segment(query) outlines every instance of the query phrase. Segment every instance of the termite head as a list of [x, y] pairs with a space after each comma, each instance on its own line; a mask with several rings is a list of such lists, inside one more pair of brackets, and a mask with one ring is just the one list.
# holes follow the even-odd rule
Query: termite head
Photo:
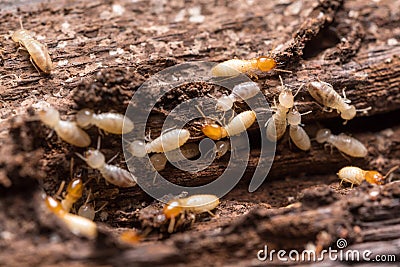
[[292, 125], [292, 126], [301, 124], [301, 115], [298, 111], [293, 109], [294, 110], [292, 110], [288, 113], [287, 118], [288, 124]]
[[45, 107], [43, 107], [37, 111], [39, 117], [42, 122], [52, 128], [56, 126], [58, 123], [60, 119], [60, 117], [59, 112], [55, 109], [49, 106]]
[[226, 130], [222, 127], [219, 125], [215, 123], [210, 123], [212, 124], [206, 124], [202, 126], [202, 133], [213, 140], [219, 140], [224, 137], [226, 136]]
[[64, 211], [63, 210], [61, 203], [52, 197], [50, 196], [46, 196], [45, 201], [46, 205], [50, 211], [56, 214], [57, 214]]
[[95, 210], [92, 204], [85, 204], [81, 206], [78, 211], [78, 215], [86, 218], [90, 220], [94, 220], [96, 211]]
[[279, 95], [279, 103], [286, 108], [290, 108], [294, 106], [294, 97], [291, 90], [284, 87], [282, 92]]
[[216, 110], [221, 111], [227, 111], [232, 108], [233, 104], [233, 100], [228, 96], [224, 95], [218, 99], [216, 106]]
[[168, 219], [173, 218], [177, 216], [181, 213], [182, 213], [183, 209], [180, 205], [180, 204], [179, 200], [170, 200], [163, 209], [163, 212], [166, 218]]
[[382, 185], [384, 182], [385, 177], [382, 174], [377, 171], [367, 171], [365, 174], [365, 179], [368, 183], [373, 184]]
[[165, 167], [167, 162], [167, 158], [166, 158], [165, 154], [156, 153], [150, 157], [150, 161], [155, 171], [160, 171], [164, 170]]
[[67, 189], [67, 193], [76, 199], [79, 199], [81, 196], [82, 198], [83, 190], [83, 183], [81, 179], [77, 178], [74, 178], [69, 184]]
[[13, 33], [12, 38], [13, 41], [18, 43], [20, 40], [24, 38], [24, 36], [28, 35], [32, 35], [26, 30], [24, 29], [20, 29], [18, 30], [17, 30]]
[[76, 115], [77, 124], [81, 127], [86, 127], [90, 125], [92, 120], [93, 115], [93, 111], [89, 109], [81, 109]]
[[133, 155], [131, 156], [140, 157], [144, 157], [147, 153], [146, 149], [146, 145], [144, 142], [137, 140], [129, 144], [128, 148], [126, 149]]
[[84, 156], [88, 165], [92, 168], [94, 169], [98, 169], [99, 168], [105, 164], [105, 157], [99, 150], [95, 149], [88, 149], [84, 154]]
[[331, 135], [331, 131], [328, 129], [321, 129], [317, 132], [316, 137], [316, 141], [319, 143], [323, 143], [327, 141]]
[[275, 60], [272, 58], [264, 56], [262, 56], [257, 58], [257, 68], [261, 71], [262, 71], [266, 72], [271, 70], [275, 68], [277, 64]]
[[346, 109], [342, 110], [341, 113], [341, 117], [345, 120], [349, 120], [353, 119], [356, 115], [356, 108], [352, 105], [347, 105]]

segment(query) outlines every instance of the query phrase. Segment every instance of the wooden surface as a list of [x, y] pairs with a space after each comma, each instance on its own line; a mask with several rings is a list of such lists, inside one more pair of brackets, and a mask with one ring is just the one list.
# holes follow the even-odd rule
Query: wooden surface
[[[379, 187], [363, 185], [352, 190], [339, 186], [335, 173], [344, 165], [353, 165], [385, 172], [400, 163], [400, 58], [399, 1], [281, 1], [200, 1], [191, 3], [175, 0], [160, 5], [158, 1], [57, 1], [27, 4], [20, 2], [0, 2], [0, 106], [0, 249], [0, 265], [13, 266], [54, 265], [85, 266], [138, 264], [175, 265], [180, 263], [194, 265], [264, 265], [256, 259], [256, 252], [265, 245], [281, 249], [303, 249], [310, 244], [319, 249], [333, 246], [338, 238], [345, 238], [352, 249], [371, 249], [375, 253], [395, 254], [399, 261], [399, 183], [395, 182]], [[75, 157], [74, 174], [86, 179], [99, 176], [73, 155], [84, 152], [59, 140], [55, 134], [48, 138], [50, 130], [35, 120], [33, 105], [40, 100], [46, 100], [60, 110], [63, 119], [72, 119], [78, 109], [88, 107], [100, 112], [113, 110], [124, 113], [131, 98], [140, 85], [159, 71], [178, 64], [191, 61], [223, 61], [234, 57], [249, 59], [261, 55], [270, 55], [280, 62], [279, 68], [293, 71], [289, 74], [277, 72], [258, 73], [256, 80], [270, 105], [279, 94], [279, 74], [288, 86], [296, 90], [301, 84], [318, 79], [331, 83], [339, 93], [345, 88], [347, 96], [358, 109], [372, 107], [367, 113], [358, 113], [356, 118], [344, 125], [336, 112], [323, 112], [303, 87], [296, 97], [296, 106], [300, 112], [314, 111], [301, 119], [312, 139], [319, 128], [328, 127], [336, 134], [343, 132], [350, 134], [363, 142], [369, 151], [367, 158], [346, 160], [335, 148], [332, 152], [313, 140], [310, 152], [303, 152], [288, 144], [287, 135], [278, 143], [273, 165], [265, 183], [259, 190], [251, 194], [246, 189], [259, 157], [259, 129], [254, 125], [248, 130], [253, 144], [246, 173], [235, 189], [222, 199], [214, 217], [202, 214], [194, 223], [186, 216], [179, 233], [169, 235], [165, 233], [167, 222], [155, 219], [161, 214], [162, 205], [155, 202], [139, 188], [120, 189], [92, 179], [87, 185], [84, 199], [90, 187], [97, 208], [107, 201], [107, 206], [95, 216], [102, 233], [97, 240], [90, 241], [73, 236], [43, 206], [42, 193], [55, 194], [61, 182], [70, 180], [70, 160]], [[17, 45], [11, 41], [11, 33], [19, 28], [20, 16], [26, 29], [33, 31], [41, 42], [46, 43], [56, 67], [50, 76], [39, 75], [24, 52], [17, 52]], [[191, 98], [215, 93], [215, 87], [202, 83], [184, 85], [171, 92], [157, 105], [147, 125], [152, 137], [158, 136], [164, 119], [176, 105]], [[183, 172], [169, 165], [162, 174], [171, 181], [188, 186], [203, 184], [214, 180], [224, 171], [229, 159], [228, 154], [197, 175]], [[130, 227], [144, 232], [150, 227], [152, 231], [141, 244], [130, 246], [119, 241], [118, 234]], [[121, 137], [108, 135], [102, 138], [102, 150], [108, 159], [121, 151]], [[205, 20], [200, 23], [190, 22], [189, 8], [200, 7]], [[198, 142], [202, 137], [197, 121], [187, 125], [193, 137], [189, 142]], [[94, 145], [98, 135], [97, 128], [88, 130]], [[112, 163], [125, 166], [121, 153]], [[329, 266], [340, 266], [346, 263], [323, 261]], [[371, 195], [371, 190], [380, 190], [376, 200]], [[398, 180], [400, 174], [396, 171], [390, 179]], [[235, 110], [240, 111], [247, 107], [239, 104]], [[302, 2], [301, 8], [296, 12], [296, 4]], [[298, 202], [291, 208], [281, 208]], [[181, 21], [178, 14], [185, 14]], [[187, 119], [183, 114], [178, 120]]]

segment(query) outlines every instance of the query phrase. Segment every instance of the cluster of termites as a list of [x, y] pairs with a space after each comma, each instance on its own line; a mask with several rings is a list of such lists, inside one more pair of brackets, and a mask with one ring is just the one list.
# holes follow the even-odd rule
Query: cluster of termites
[[[73, 121], [62, 120], [58, 111], [46, 103], [41, 103], [37, 113], [40, 120], [55, 132], [60, 139], [75, 146], [84, 148], [90, 146], [91, 138], [84, 130], [94, 125], [106, 133], [122, 135], [131, 132], [134, 127], [132, 120], [121, 114], [111, 112], [97, 113], [89, 109], [83, 109], [77, 112]], [[175, 162], [198, 157], [200, 153], [198, 144], [187, 142], [190, 138], [190, 132], [185, 129], [173, 129], [148, 142], [136, 140], [128, 144], [127, 151], [134, 157], [144, 157], [148, 155], [153, 169], [158, 172], [164, 170], [168, 161]], [[300, 150], [307, 151], [311, 149], [311, 141], [301, 122], [301, 113], [296, 109], [294, 99], [304, 84], [298, 90], [296, 94], [284, 84], [280, 75], [281, 85], [278, 101], [274, 103], [272, 116], [265, 125], [265, 134], [268, 140], [275, 142], [283, 137], [288, 127], [290, 139]], [[97, 226], [93, 221], [95, 214], [94, 206], [89, 204], [90, 192], [85, 203], [81, 206], [76, 214], [71, 213], [72, 206], [82, 197], [84, 185], [81, 179], [74, 179], [69, 183], [65, 195], [59, 198], [49, 196], [45, 196], [45, 202], [49, 210], [62, 220], [68, 229], [78, 235], [95, 238], [97, 234]], [[258, 117], [253, 110], [246, 110], [233, 117], [228, 123], [207, 122], [202, 124], [201, 131], [207, 137], [216, 141], [214, 150], [217, 160], [232, 149], [228, 138], [241, 134], [251, 127]], [[214, 195], [203, 194], [170, 200], [163, 209], [164, 216], [169, 221], [168, 232], [172, 233], [176, 228], [176, 224], [185, 213], [197, 214], [206, 212], [210, 213], [219, 205], [219, 198]], [[104, 155], [100, 150], [100, 140], [96, 149], [89, 148], [82, 154], [76, 153], [90, 168], [97, 171], [108, 183], [120, 187], [135, 187], [138, 179], [123, 168], [107, 163]], [[342, 97], [336, 92], [331, 84], [319, 80], [306, 83], [306, 87], [310, 95], [327, 111], [336, 110], [346, 122], [356, 117], [356, 112], [369, 110], [357, 110], [346, 97]], [[244, 74], [255, 77], [258, 72], [280, 71], [289, 72], [277, 68], [278, 63], [271, 56], [261, 56], [253, 59], [232, 59], [218, 64], [212, 68], [211, 73], [214, 77], [228, 77]], [[54, 67], [46, 46], [37, 41], [30, 32], [24, 29], [21, 21], [21, 28], [13, 33], [12, 40], [29, 53], [31, 62], [37, 70], [49, 74]], [[318, 143], [325, 143], [352, 157], [366, 157], [368, 152], [365, 146], [358, 140], [345, 134], [333, 135], [329, 129], [320, 129], [317, 133], [315, 139]], [[252, 98], [261, 91], [256, 82], [245, 82], [235, 85], [230, 95], [224, 95], [216, 100], [216, 110], [223, 113], [233, 108], [236, 102], [242, 102]], [[356, 167], [344, 167], [338, 173], [339, 178], [345, 182], [358, 185], [363, 181], [381, 185], [388, 174], [384, 176], [376, 171], [366, 171]], [[128, 233], [122, 239], [131, 240], [140, 240], [136, 234]]]

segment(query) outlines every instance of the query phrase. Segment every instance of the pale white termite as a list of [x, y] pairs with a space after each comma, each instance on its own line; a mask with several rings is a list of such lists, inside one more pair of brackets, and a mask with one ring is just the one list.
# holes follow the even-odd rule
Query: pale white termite
[[224, 156], [230, 149], [230, 142], [227, 140], [224, 140], [216, 142], [215, 146], [216, 154], [216, 159], [218, 159]]
[[80, 206], [79, 210], [78, 211], [78, 215], [86, 218], [93, 221], [95, 217], [95, 214], [103, 209], [108, 203], [109, 202], [104, 203], [98, 210], [95, 210], [95, 208], [93, 204], [87, 202], [89, 202], [90, 192], [84, 204]]
[[337, 111], [346, 122], [352, 119], [356, 116], [356, 111], [365, 111], [371, 109], [370, 107], [365, 109], [360, 110], [356, 110], [355, 105], [349, 105], [350, 100], [346, 99], [344, 94], [344, 99], [334, 90], [332, 85], [328, 83], [320, 81], [315, 81], [308, 83], [308, 91], [313, 98], [319, 103], [323, 105], [325, 108], [329, 108], [336, 109]]
[[310, 149], [311, 145], [310, 139], [308, 135], [304, 129], [300, 126], [301, 122], [301, 115], [298, 111], [293, 109], [288, 113], [287, 118], [288, 123], [290, 126], [289, 131], [290, 137], [294, 144], [300, 149], [306, 151]]
[[37, 67], [43, 71], [44, 73], [49, 74], [53, 68], [53, 64], [46, 46], [42, 44], [33, 38], [31, 33], [23, 28], [21, 19], [20, 21], [21, 29], [15, 31], [12, 36], [12, 40], [17, 43], [23, 48], [27, 50], [30, 55], [30, 59], [32, 63], [37, 70]]
[[170, 219], [170, 223], [168, 228], [168, 232], [171, 233], [173, 232], [175, 224], [175, 217], [187, 211], [196, 214], [208, 212], [212, 215], [211, 210], [215, 209], [220, 203], [219, 199], [216, 195], [203, 194], [195, 195], [186, 198], [178, 199], [174, 199], [168, 202], [162, 211], [167, 219]]
[[122, 187], [131, 187], [136, 185], [136, 178], [129, 172], [117, 166], [112, 165], [105, 163], [105, 156], [97, 149], [90, 149], [85, 152], [83, 156], [76, 152], [76, 155], [86, 162], [91, 168], [96, 169], [100, 172], [105, 180], [110, 183]]
[[[168, 160], [172, 162], [176, 162], [180, 160], [185, 158], [188, 159], [194, 158], [200, 154], [198, 144], [192, 143], [189, 143], [185, 144], [179, 148], [168, 152], [168, 158], [167, 160], [167, 156], [163, 153], [159, 153], [153, 154], [150, 158], [150, 160], [153, 166], [156, 171], [161, 171], [166, 168], [165, 167]], [[179, 155], [182, 154], [182, 156]], [[183, 155], [184, 158], [182, 158]]]
[[355, 157], [365, 157], [368, 153], [367, 149], [361, 142], [354, 138], [346, 135], [342, 133], [338, 135], [333, 135], [329, 129], [321, 129], [317, 132], [316, 139], [317, 143], [322, 143], [326, 142], [332, 145], [342, 152], [350, 156]]
[[338, 176], [341, 181], [340, 185], [344, 182], [352, 183], [351, 184], [351, 188], [352, 188], [354, 184], [359, 185], [365, 180], [366, 181], [371, 184], [373, 184], [382, 185], [387, 176], [394, 171], [400, 167], [396, 166], [390, 169], [384, 177], [381, 173], [377, 172], [379, 171], [369, 170], [364, 170], [358, 167], [350, 166], [346, 166], [339, 170], [337, 174]]
[[244, 101], [253, 97], [259, 92], [260, 92], [260, 89], [257, 83], [253, 82], [243, 82], [245, 83], [236, 84], [232, 90], [231, 94], [227, 95], [223, 95], [223, 96], [217, 99], [216, 109], [222, 111], [227, 111], [232, 108], [234, 102], [239, 101]]
[[127, 117], [121, 114], [108, 112], [106, 113], [94, 114], [93, 110], [87, 109], [81, 109], [76, 115], [77, 124], [81, 127], [84, 128], [90, 127], [91, 125], [95, 125], [99, 128], [107, 132], [114, 134], [124, 134], [129, 132], [133, 130], [134, 126], [132, 121]]
[[82, 130], [75, 122], [61, 120], [59, 112], [55, 109], [47, 104], [48, 103], [43, 103], [41, 108], [37, 112], [40, 119], [43, 123], [54, 130], [61, 139], [75, 146], [81, 147], [85, 147], [90, 146], [91, 140], [87, 133]]
[[57, 216], [66, 226], [73, 234], [80, 236], [84, 236], [91, 239], [95, 238], [97, 235], [97, 225], [92, 221], [86, 218], [66, 212], [63, 208], [60, 202], [49, 196], [46, 195], [45, 202], [49, 210]]
[[190, 132], [185, 129], [176, 129], [163, 133], [157, 138], [149, 143], [145, 143], [141, 141], [134, 141], [128, 145], [127, 149], [133, 156], [138, 157], [143, 157], [147, 154], [152, 153], [162, 153], [166, 152], [171, 151], [180, 147], [187, 142], [190, 137]]
[[292, 92], [288, 87], [284, 86], [282, 78], [279, 76], [281, 83], [281, 92], [279, 95], [279, 103], [273, 107], [274, 113], [271, 118], [267, 121], [266, 125], [266, 135], [269, 141], [276, 141], [280, 139], [285, 134], [287, 125], [287, 114], [290, 108], [294, 107], [294, 99], [297, 94], [303, 86], [302, 84], [294, 96]]
[[226, 137], [238, 135], [243, 132], [247, 130], [254, 122], [256, 118], [256, 115], [254, 111], [250, 110], [251, 111], [245, 111], [241, 113], [236, 116], [225, 126], [221, 126], [215, 123], [207, 123], [202, 126], [202, 130], [203, 134], [210, 138], [214, 140], [219, 140]]

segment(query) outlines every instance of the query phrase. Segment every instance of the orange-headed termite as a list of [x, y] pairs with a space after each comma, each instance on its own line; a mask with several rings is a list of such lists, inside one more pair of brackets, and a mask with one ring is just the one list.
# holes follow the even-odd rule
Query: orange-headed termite
[[350, 166], [349, 166], [341, 168], [337, 174], [339, 178], [341, 181], [340, 185], [344, 182], [352, 183], [351, 184], [351, 188], [352, 188], [354, 184], [359, 185], [365, 180], [366, 181], [371, 184], [373, 184], [382, 185], [387, 176], [394, 171], [400, 167], [396, 166], [390, 169], [386, 175], [384, 176], [380, 173], [378, 171], [370, 170], [364, 170], [358, 167]]
[[210, 138], [214, 140], [219, 140], [226, 137], [238, 135], [247, 130], [254, 122], [256, 118], [256, 115], [254, 111], [250, 110], [251, 111], [245, 111], [241, 113], [236, 116], [225, 126], [221, 126], [215, 123], [207, 124], [202, 125], [202, 130], [203, 134]]
[[37, 112], [39, 117], [41, 121], [49, 127], [53, 129], [61, 139], [75, 146], [81, 147], [85, 147], [90, 146], [91, 140], [87, 133], [82, 130], [75, 122], [68, 121], [64, 121], [60, 119], [60, 115], [58, 111], [46, 103], [43, 103], [41, 108]]
[[84, 109], [79, 111], [76, 115], [77, 124], [82, 128], [86, 128], [94, 124], [99, 128], [107, 132], [114, 134], [124, 134], [129, 132], [133, 130], [134, 126], [132, 121], [127, 117], [121, 114], [108, 112], [109, 113], [105, 113], [95, 114], [92, 110], [88, 109]]
[[15, 31], [12, 36], [12, 40], [17, 43], [23, 48], [27, 50], [30, 55], [30, 59], [32, 63], [37, 70], [37, 67], [43, 71], [44, 73], [49, 74], [53, 68], [53, 64], [46, 46], [42, 44], [33, 38], [31, 33], [23, 28], [21, 19], [20, 21], [21, 29]]
[[50, 196], [46, 196], [45, 202], [49, 210], [57, 216], [67, 227], [73, 234], [80, 236], [84, 236], [91, 239], [95, 238], [97, 235], [97, 228], [96, 224], [92, 221], [86, 218], [66, 212], [63, 208], [61, 203]]
[[365, 157], [368, 153], [367, 149], [361, 142], [354, 138], [346, 135], [342, 133], [338, 135], [333, 135], [329, 129], [321, 129], [317, 132], [316, 139], [317, 143], [322, 143], [326, 142], [336, 147], [340, 151], [350, 156], [355, 157]]
[[77, 178], [74, 178], [69, 184], [67, 188], [67, 193], [61, 203], [62, 206], [65, 211], [68, 212], [71, 210], [73, 204], [81, 198], [83, 193], [83, 183], [81, 179]]
[[168, 228], [168, 232], [171, 233], [174, 231], [175, 223], [175, 217], [187, 211], [196, 214], [207, 212], [211, 213], [211, 210], [215, 209], [218, 205], [220, 203], [219, 198], [215, 195], [202, 194], [198, 195], [194, 195], [186, 198], [178, 199], [174, 199], [168, 202], [162, 211], [167, 219], [170, 219], [170, 223]]
[[289, 71], [281, 70], [276, 68], [277, 62], [273, 58], [266, 56], [263, 56], [255, 58], [249, 60], [235, 59], [228, 60], [218, 64], [212, 68], [211, 72], [213, 76], [217, 77], [234, 76], [243, 73], [251, 75], [258, 71], [267, 72], [272, 70], [276, 70], [286, 72], [291, 72]]
[[138, 157], [143, 157], [147, 154], [152, 153], [163, 153], [171, 151], [176, 149], [182, 146], [190, 137], [190, 132], [185, 129], [175, 129], [161, 134], [159, 137], [152, 141], [148, 143], [143, 142], [138, 140], [133, 142], [128, 145], [127, 149], [133, 156]]

